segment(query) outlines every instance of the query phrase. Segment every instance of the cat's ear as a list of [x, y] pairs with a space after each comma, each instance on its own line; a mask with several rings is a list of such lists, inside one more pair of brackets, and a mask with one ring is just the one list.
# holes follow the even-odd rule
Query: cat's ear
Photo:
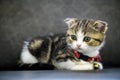
[[64, 21], [68, 26], [70, 28], [74, 27], [76, 24], [77, 18], [66, 18]]
[[107, 22], [99, 20], [97, 20], [96, 22], [95, 20], [94, 27], [95, 29], [100, 32], [105, 34], [108, 28], [108, 26]]

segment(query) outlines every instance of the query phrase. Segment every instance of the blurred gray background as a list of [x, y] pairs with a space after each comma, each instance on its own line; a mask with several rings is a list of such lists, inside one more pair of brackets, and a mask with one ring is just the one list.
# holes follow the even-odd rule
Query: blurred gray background
[[112, 66], [116, 67], [120, 67], [120, 31], [119, 33], [120, 27], [120, 0], [0, 0], [0, 67], [10, 67], [14, 65], [18, 59], [19, 58], [23, 42], [25, 40], [30, 37], [41, 36], [50, 34], [51, 32], [56, 33], [61, 33], [66, 32], [67, 27], [63, 20], [68, 17], [73, 17], [95, 19], [99, 19], [108, 22], [109, 26], [108, 25], [109, 28], [107, 33], [106, 44], [102, 50], [101, 49], [101, 53], [104, 65], [112, 67]]

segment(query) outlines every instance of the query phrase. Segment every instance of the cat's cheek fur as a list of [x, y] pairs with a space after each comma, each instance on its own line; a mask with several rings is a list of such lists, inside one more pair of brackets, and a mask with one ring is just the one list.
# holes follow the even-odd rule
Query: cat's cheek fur
[[83, 44], [82, 42], [81, 49], [85, 50], [89, 47], [84, 43]]
[[77, 49], [77, 45], [76, 47], [77, 42], [75, 40], [72, 44], [72, 48], [75, 49]]
[[71, 49], [77, 49], [76, 42], [75, 40], [74, 43], [73, 41], [70, 45], [68, 42], [68, 47], [69, 45]]

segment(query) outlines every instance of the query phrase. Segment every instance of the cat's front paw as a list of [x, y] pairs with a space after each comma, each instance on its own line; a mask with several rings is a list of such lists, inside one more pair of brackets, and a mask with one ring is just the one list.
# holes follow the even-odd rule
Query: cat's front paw
[[93, 65], [94, 70], [102, 70], [103, 68], [103, 67], [102, 63], [98, 62], [94, 62]]

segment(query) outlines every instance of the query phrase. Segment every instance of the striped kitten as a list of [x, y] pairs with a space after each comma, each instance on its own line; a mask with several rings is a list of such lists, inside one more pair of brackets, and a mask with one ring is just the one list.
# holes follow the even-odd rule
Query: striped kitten
[[77, 70], [86, 70], [103, 69], [102, 63], [100, 61], [100, 53], [99, 51], [104, 44], [105, 42], [105, 34], [107, 30], [107, 23], [103, 21], [99, 20], [86, 19], [68, 18], [64, 20], [67, 25], [68, 25], [68, 29], [66, 34], [62, 34], [52, 35], [44, 37], [37, 37], [30, 40], [24, 42], [23, 51], [22, 49], [21, 58], [21, 62], [24, 64], [33, 64], [37, 63], [44, 64], [50, 64], [57, 68], [58, 69]]

